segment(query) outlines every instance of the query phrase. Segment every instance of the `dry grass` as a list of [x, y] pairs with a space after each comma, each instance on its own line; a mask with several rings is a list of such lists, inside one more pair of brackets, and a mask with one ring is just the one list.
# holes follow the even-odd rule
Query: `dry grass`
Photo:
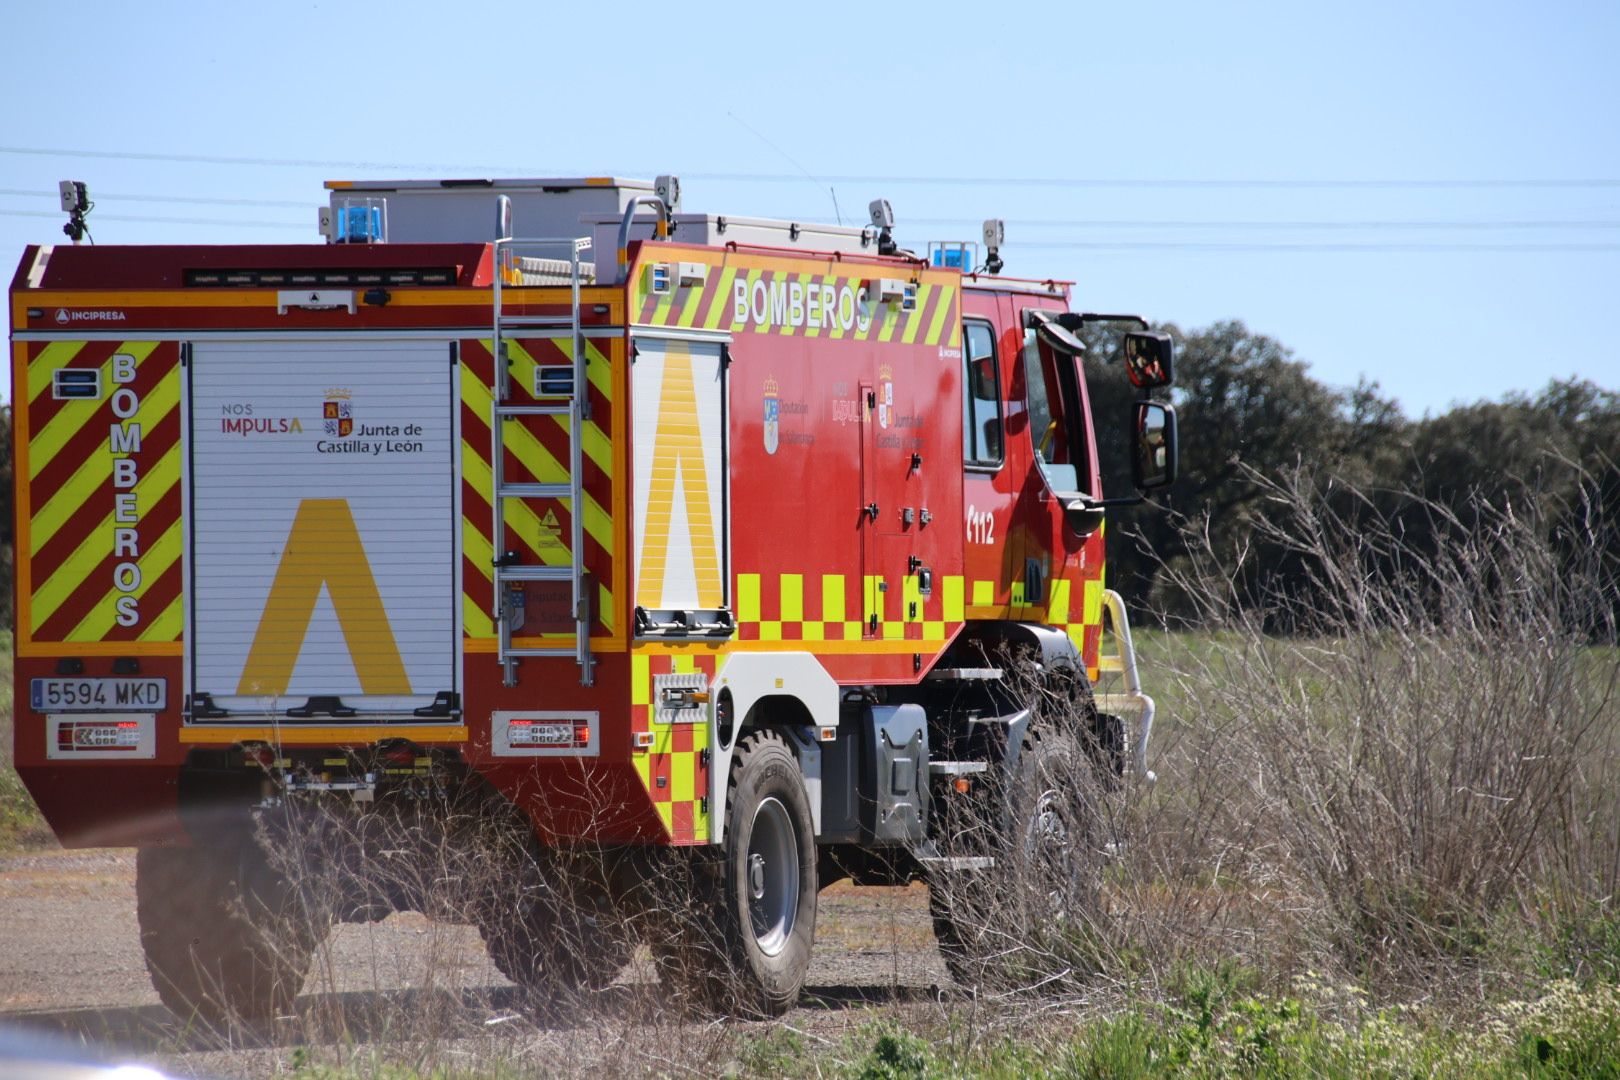
[[13, 735], [15, 722], [12, 635], [9, 630], [0, 630], [0, 852], [49, 846], [54, 842], [49, 829], [14, 769]]

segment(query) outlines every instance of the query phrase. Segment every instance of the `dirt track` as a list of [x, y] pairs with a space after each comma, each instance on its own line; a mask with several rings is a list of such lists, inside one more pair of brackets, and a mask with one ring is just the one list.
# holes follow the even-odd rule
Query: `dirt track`
[[[488, 963], [476, 930], [434, 924], [415, 914], [396, 915], [378, 924], [338, 927], [319, 954], [299, 1001], [300, 1018], [252, 1048], [221, 1050], [218, 1038], [186, 1032], [160, 1003], [147, 978], [136, 930], [133, 850], [44, 851], [0, 857], [0, 1025], [22, 1025], [117, 1049], [122, 1058], [155, 1062], [179, 1074], [263, 1077], [285, 1069], [302, 1042], [319, 1048], [400, 1038], [402, 1025], [421, 1038], [423, 1017], [432, 1017], [449, 1040], [500, 1029], [508, 1040], [503, 1054], [521, 1060], [538, 1051], [549, 1068], [589, 1067], [606, 1052], [604, 1044], [535, 1050], [572, 1024], [548, 1031], [516, 1018], [513, 989]], [[933, 943], [923, 889], [854, 889], [844, 883], [822, 893], [815, 955], [804, 1000], [786, 1022], [808, 1032], [836, 1030], [857, 1019], [851, 1008], [869, 1002], [932, 999], [949, 981]], [[647, 1000], [657, 1001], [656, 977], [645, 963], [632, 965], [603, 1007], [639, 1027]], [[612, 1061], [657, 1067], [656, 1050], [632, 1049]], [[621, 1032], [614, 1045], [634, 1044]], [[593, 1024], [594, 1039], [609, 1025]]]

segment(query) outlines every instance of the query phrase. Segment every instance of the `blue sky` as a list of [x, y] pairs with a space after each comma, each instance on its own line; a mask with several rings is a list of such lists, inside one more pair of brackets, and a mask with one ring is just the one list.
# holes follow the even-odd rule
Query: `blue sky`
[[681, 174], [687, 210], [820, 220], [862, 220], [872, 197], [892, 201], [902, 243], [977, 238], [983, 217], [1008, 219], [1007, 273], [1077, 280], [1076, 305], [1198, 326], [1233, 317], [1286, 343], [1326, 383], [1374, 379], [1413, 416], [1575, 375], [1620, 390], [1620, 351], [1613, 334], [1620, 256], [1620, 4], [1591, 2], [1310, 5], [1294, 3], [664, 5], [602, 4], [86, 3], [8, 11], [0, 60], [0, 255], [10, 267], [26, 243], [60, 241], [55, 182], [81, 178], [98, 204], [90, 223], [99, 243], [311, 242], [324, 179], [370, 176]]

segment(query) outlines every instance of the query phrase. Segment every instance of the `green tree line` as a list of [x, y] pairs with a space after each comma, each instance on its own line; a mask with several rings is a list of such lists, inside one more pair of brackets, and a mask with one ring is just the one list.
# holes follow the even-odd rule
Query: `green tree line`
[[[1271, 499], [1262, 478], [1304, 476], [1351, 521], [1378, 517], [1395, 525], [1407, 557], [1433, 551], [1481, 522], [1481, 514], [1507, 510], [1542, 529], [1572, 557], [1601, 557], [1611, 569], [1620, 558], [1620, 394], [1579, 379], [1553, 379], [1539, 392], [1455, 406], [1439, 415], [1410, 419], [1372, 382], [1338, 389], [1317, 381], [1286, 346], [1233, 320], [1186, 332], [1167, 324], [1177, 344], [1176, 386], [1169, 392], [1180, 421], [1180, 479], [1173, 488], [1146, 503], [1112, 511], [1108, 527], [1109, 582], [1138, 614], [1192, 616], [1196, 606], [1177, 592], [1176, 568], [1197, 553], [1223, 558], [1234, 568], [1235, 588], [1254, 604], [1310, 589], [1310, 566], [1256, 529], [1264, 517], [1295, 512]], [[1099, 327], [1088, 333], [1087, 373], [1107, 494], [1130, 490], [1126, 423], [1130, 402], [1141, 395], [1129, 386], [1118, 358], [1119, 334]], [[1393, 562], [1368, 572], [1395, 572]]]

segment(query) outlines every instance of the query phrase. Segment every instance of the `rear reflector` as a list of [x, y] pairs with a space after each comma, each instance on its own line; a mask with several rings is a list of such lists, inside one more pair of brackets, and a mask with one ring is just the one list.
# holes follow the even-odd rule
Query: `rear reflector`
[[47, 759], [155, 758], [155, 717], [151, 714], [103, 714], [92, 718], [68, 715], [47, 715]]
[[513, 711], [496, 711], [492, 717], [492, 752], [498, 756], [598, 756], [599, 714], [595, 712]]

